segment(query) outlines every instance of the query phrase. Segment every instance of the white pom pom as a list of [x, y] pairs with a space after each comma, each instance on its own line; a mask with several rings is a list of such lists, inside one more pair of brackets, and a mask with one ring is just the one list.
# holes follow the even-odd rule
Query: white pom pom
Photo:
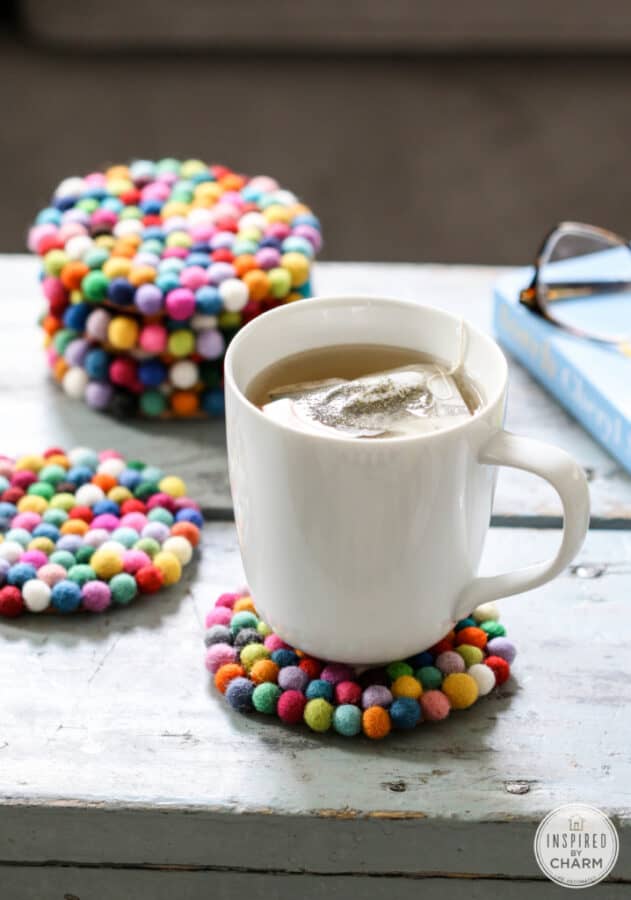
[[59, 184], [55, 191], [55, 197], [58, 198], [75, 197], [81, 195], [85, 189], [85, 182], [81, 177], [73, 176], [65, 179]]
[[110, 534], [106, 529], [98, 528], [89, 530], [84, 536], [83, 540], [84, 544], [93, 547], [99, 547], [109, 540]]
[[191, 318], [191, 328], [196, 331], [200, 331], [202, 330], [216, 328], [218, 323], [218, 316], [199, 314]]
[[140, 234], [144, 227], [141, 221], [137, 219], [120, 219], [113, 228], [113, 232], [116, 237], [120, 237], [133, 234]]
[[479, 695], [483, 696], [487, 694], [495, 687], [496, 681], [494, 673], [490, 667], [482, 663], [476, 663], [467, 670], [467, 674], [474, 678], [478, 686]]
[[263, 214], [254, 210], [243, 215], [239, 221], [239, 230], [243, 230], [251, 228], [255, 228], [261, 231], [264, 231], [268, 224], [268, 223]]
[[106, 474], [111, 476], [117, 478], [126, 467], [125, 461], [118, 458], [108, 458], [101, 462], [97, 469], [97, 473]]
[[107, 551], [114, 552], [117, 556], [121, 558], [126, 549], [125, 546], [114, 540], [109, 539], [101, 544], [99, 549], [103, 551]]
[[187, 215], [189, 225], [211, 224], [213, 220], [212, 214], [210, 210], [202, 207], [197, 208], [192, 208]]
[[169, 373], [169, 378], [174, 387], [181, 390], [189, 389], [193, 387], [197, 384], [199, 377], [197, 365], [189, 360], [181, 360], [171, 366]]
[[499, 620], [500, 616], [499, 609], [495, 601], [491, 601], [477, 607], [472, 614], [474, 619], [479, 623], [491, 620]]
[[91, 507], [100, 501], [104, 499], [104, 492], [97, 484], [87, 483], [77, 489], [75, 496], [77, 505], [82, 506], [87, 506]]
[[90, 252], [94, 245], [93, 240], [86, 234], [80, 234], [72, 237], [68, 240], [65, 246], [65, 251], [70, 260], [82, 260], [85, 255]]
[[80, 446], [70, 450], [67, 455], [72, 466], [82, 465], [87, 456], [96, 458], [95, 452], [90, 448]]
[[69, 369], [62, 378], [62, 388], [67, 395], [75, 399], [79, 399], [83, 398], [89, 379], [87, 372], [82, 368], [77, 366]]
[[280, 205], [287, 206], [293, 205], [297, 203], [297, 198], [295, 194], [285, 189], [274, 192], [273, 197], [273, 202]]
[[237, 312], [243, 309], [248, 301], [249, 293], [247, 285], [239, 279], [234, 278], [230, 278], [223, 281], [219, 286], [219, 293], [225, 310], [232, 312]]
[[38, 579], [32, 579], [25, 582], [22, 588], [22, 597], [27, 608], [32, 612], [36, 613], [44, 611], [50, 605], [51, 589], [45, 582]]
[[179, 535], [170, 537], [163, 543], [162, 550], [172, 552], [178, 559], [182, 565], [187, 565], [193, 554], [193, 548], [191, 544], [185, 537]]
[[0, 558], [6, 560], [11, 564], [16, 563], [21, 555], [24, 551], [22, 545], [15, 541], [8, 540], [0, 544]]

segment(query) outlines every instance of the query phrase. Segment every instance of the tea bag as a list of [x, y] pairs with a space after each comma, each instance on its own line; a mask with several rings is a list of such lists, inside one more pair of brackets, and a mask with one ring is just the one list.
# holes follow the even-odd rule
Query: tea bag
[[420, 363], [372, 374], [352, 380], [334, 379], [283, 386], [270, 392], [271, 401], [262, 408], [265, 414], [279, 421], [302, 430], [339, 433], [345, 436], [360, 438], [410, 436], [439, 430], [469, 419], [471, 414], [454, 378], [453, 371], [445, 369], [436, 363]]

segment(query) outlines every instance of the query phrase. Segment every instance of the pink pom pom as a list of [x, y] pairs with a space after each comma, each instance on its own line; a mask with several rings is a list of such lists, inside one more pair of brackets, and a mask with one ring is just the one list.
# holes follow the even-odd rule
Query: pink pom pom
[[353, 670], [347, 665], [340, 663], [330, 663], [325, 666], [320, 675], [320, 679], [328, 681], [334, 685], [336, 685], [344, 681], [352, 681], [354, 676]]
[[230, 609], [223, 607], [216, 607], [207, 614], [206, 617], [205, 624], [207, 628], [215, 624], [228, 625], [230, 622], [232, 617], [232, 613]]
[[151, 558], [144, 551], [131, 549], [125, 551], [122, 556], [124, 571], [130, 574], [134, 574], [140, 569], [145, 566], [151, 565]]
[[224, 607], [229, 609], [233, 608], [236, 601], [240, 595], [236, 593], [224, 593], [218, 597], [215, 603], [215, 607]]
[[100, 462], [110, 459], [123, 459], [124, 457], [120, 452], [113, 449], [106, 449], [99, 452], [98, 457]]
[[29, 511], [27, 512], [18, 513], [12, 520], [11, 523], [11, 528], [22, 528], [31, 531], [41, 523], [41, 516], [34, 512]]
[[25, 552], [20, 556], [20, 562], [25, 563], [29, 563], [35, 566], [36, 569], [40, 568], [46, 565], [48, 561], [48, 558], [44, 552], [40, 550], [33, 549]]
[[111, 532], [119, 527], [119, 521], [118, 517], [110, 513], [105, 513], [95, 517], [91, 523], [91, 529], [104, 529]]
[[37, 577], [46, 583], [49, 587], [53, 587], [57, 583], [62, 580], [66, 579], [67, 575], [66, 569], [61, 565], [52, 563], [48, 563], [37, 570]]
[[132, 528], [140, 533], [147, 523], [148, 521], [147, 517], [143, 514], [138, 512], [132, 512], [124, 515], [120, 520], [120, 526]]
[[228, 644], [224, 643], [218, 643], [210, 646], [207, 651], [205, 659], [205, 663], [206, 667], [210, 672], [214, 673], [223, 665], [235, 662], [237, 657], [237, 652], [235, 648]]
[[174, 498], [166, 493], [160, 492], [150, 497], [146, 504], [147, 510], [149, 511], [156, 507], [161, 507], [170, 512], [175, 512], [176, 508]]
[[272, 652], [276, 650], [283, 649], [290, 649], [288, 644], [285, 643], [278, 635], [274, 634], [270, 634], [265, 638], [264, 643], [265, 647]]

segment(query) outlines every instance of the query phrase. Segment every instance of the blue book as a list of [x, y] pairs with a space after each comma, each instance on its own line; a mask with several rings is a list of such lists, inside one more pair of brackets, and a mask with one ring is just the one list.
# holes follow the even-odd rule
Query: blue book
[[[520, 291], [529, 285], [534, 271], [530, 268], [515, 271], [500, 278], [494, 287], [494, 328], [500, 344], [513, 356], [522, 363], [626, 470], [631, 472], [631, 359], [614, 347], [574, 336], [551, 324], [519, 302]], [[588, 299], [556, 301], [569, 305], [573, 323], [577, 326], [602, 332], [622, 334], [631, 332], [631, 293], [604, 294]], [[615, 279], [620, 270], [617, 254], [631, 256], [625, 247], [557, 263], [559, 280], [594, 280], [600, 277]]]

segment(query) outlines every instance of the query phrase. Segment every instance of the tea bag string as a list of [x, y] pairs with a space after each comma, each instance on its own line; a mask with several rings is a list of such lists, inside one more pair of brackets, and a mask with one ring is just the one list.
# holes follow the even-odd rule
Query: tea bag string
[[451, 366], [448, 370], [443, 370], [436, 364], [436, 372], [429, 377], [427, 383], [428, 388], [437, 396], [432, 384], [435, 379], [441, 381], [445, 392], [441, 399], [447, 400], [452, 398], [453, 392], [452, 387], [446, 377], [456, 375], [463, 368], [467, 347], [468, 333], [464, 319], [461, 317], [459, 321], [459, 345], [458, 354], [455, 364]]

